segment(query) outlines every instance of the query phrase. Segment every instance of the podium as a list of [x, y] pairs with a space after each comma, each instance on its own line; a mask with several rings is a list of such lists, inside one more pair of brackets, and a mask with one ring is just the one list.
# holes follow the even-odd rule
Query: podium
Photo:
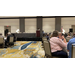
[[36, 37], [40, 37], [40, 31], [36, 31]]

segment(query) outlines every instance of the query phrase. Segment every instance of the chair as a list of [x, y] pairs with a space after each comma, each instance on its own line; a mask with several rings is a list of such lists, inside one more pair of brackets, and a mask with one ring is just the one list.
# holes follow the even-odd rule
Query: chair
[[73, 37], [66, 37], [66, 41], [69, 42], [69, 40]]
[[42, 37], [42, 42], [44, 47], [44, 41], [47, 41], [47, 38], [46, 37]]
[[3, 49], [4, 45], [4, 38], [0, 38], [0, 47], [2, 47]]
[[52, 57], [51, 52], [50, 43], [47, 41], [43, 41], [45, 53], [46, 57]]
[[47, 41], [47, 38], [46, 37], [42, 37], [42, 41]]
[[8, 45], [10, 46], [14, 45], [14, 37], [10, 37], [10, 39]]
[[60, 57], [52, 56], [51, 51], [51, 49], [49, 41], [44, 41], [44, 48], [46, 57], [51, 58], [58, 58]]
[[72, 44], [72, 48], [71, 57], [74, 58], [75, 58], [75, 44]]

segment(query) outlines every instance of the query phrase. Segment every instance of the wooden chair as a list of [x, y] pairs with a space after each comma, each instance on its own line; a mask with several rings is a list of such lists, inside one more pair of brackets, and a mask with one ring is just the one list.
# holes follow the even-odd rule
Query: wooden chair
[[75, 44], [72, 44], [72, 48], [71, 57], [74, 58], [75, 58]]
[[47, 38], [46, 37], [42, 37], [42, 41], [47, 41]]
[[50, 42], [48, 41], [44, 41], [44, 45], [45, 55], [47, 58], [60, 58], [58, 57], [52, 56], [51, 51]]
[[4, 38], [1, 37], [0, 40], [0, 48], [4, 48]]
[[66, 37], [66, 41], [69, 42], [69, 40], [73, 37]]
[[44, 41], [47, 41], [47, 38], [46, 37], [42, 37], [42, 44], [44, 47]]
[[9, 46], [15, 45], [14, 44], [14, 37], [10, 37], [10, 39], [8, 45]]

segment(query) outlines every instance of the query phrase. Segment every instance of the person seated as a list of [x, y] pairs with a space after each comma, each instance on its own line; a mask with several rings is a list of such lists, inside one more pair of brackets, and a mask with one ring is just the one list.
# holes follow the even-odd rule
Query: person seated
[[66, 38], [65, 40], [64, 34], [63, 36], [61, 32], [58, 32], [58, 38], [61, 39], [62, 39], [62, 41], [66, 43]]
[[51, 33], [50, 36], [51, 39], [53, 33]]
[[72, 48], [72, 44], [75, 44], [75, 31], [73, 34], [73, 38], [69, 40], [68, 44], [67, 45], [67, 49], [69, 52], [69, 58], [71, 58], [71, 54]]
[[65, 38], [67, 37], [67, 33], [64, 34]]
[[4, 38], [2, 35], [2, 33], [0, 33], [0, 38], [4, 39], [3, 40], [3, 44], [1, 41], [0, 46], [0, 47], [4, 47], [4, 41], [5, 43]]
[[8, 33], [7, 33], [4, 38], [4, 40], [7, 40]]
[[63, 48], [67, 47], [67, 43], [63, 42], [62, 39], [58, 38], [58, 31], [54, 31], [51, 38], [50, 39], [50, 43], [52, 56], [54, 56], [64, 58], [68, 58], [68, 56], [66, 52], [62, 50], [64, 49]]
[[46, 35], [47, 40], [49, 40], [49, 34]]
[[0, 37], [4, 38], [2, 35], [2, 33], [0, 33]]
[[46, 37], [46, 33], [45, 34], [44, 32], [43, 37]]
[[16, 42], [16, 38], [15, 34], [12, 34], [14, 38], [14, 42]]
[[[10, 37], [13, 37], [9, 31], [8, 34], [6, 41], [5, 39], [5, 46], [9, 46], [7, 44], [9, 43], [10, 39]], [[14, 41], [13, 40], [13, 42], [14, 42]]]

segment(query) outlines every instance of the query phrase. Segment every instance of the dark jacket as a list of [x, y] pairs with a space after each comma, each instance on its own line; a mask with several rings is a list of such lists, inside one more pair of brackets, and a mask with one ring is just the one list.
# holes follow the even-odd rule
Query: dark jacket
[[12, 35], [8, 35], [7, 38], [8, 43], [10, 41], [10, 37], [14, 37]]

